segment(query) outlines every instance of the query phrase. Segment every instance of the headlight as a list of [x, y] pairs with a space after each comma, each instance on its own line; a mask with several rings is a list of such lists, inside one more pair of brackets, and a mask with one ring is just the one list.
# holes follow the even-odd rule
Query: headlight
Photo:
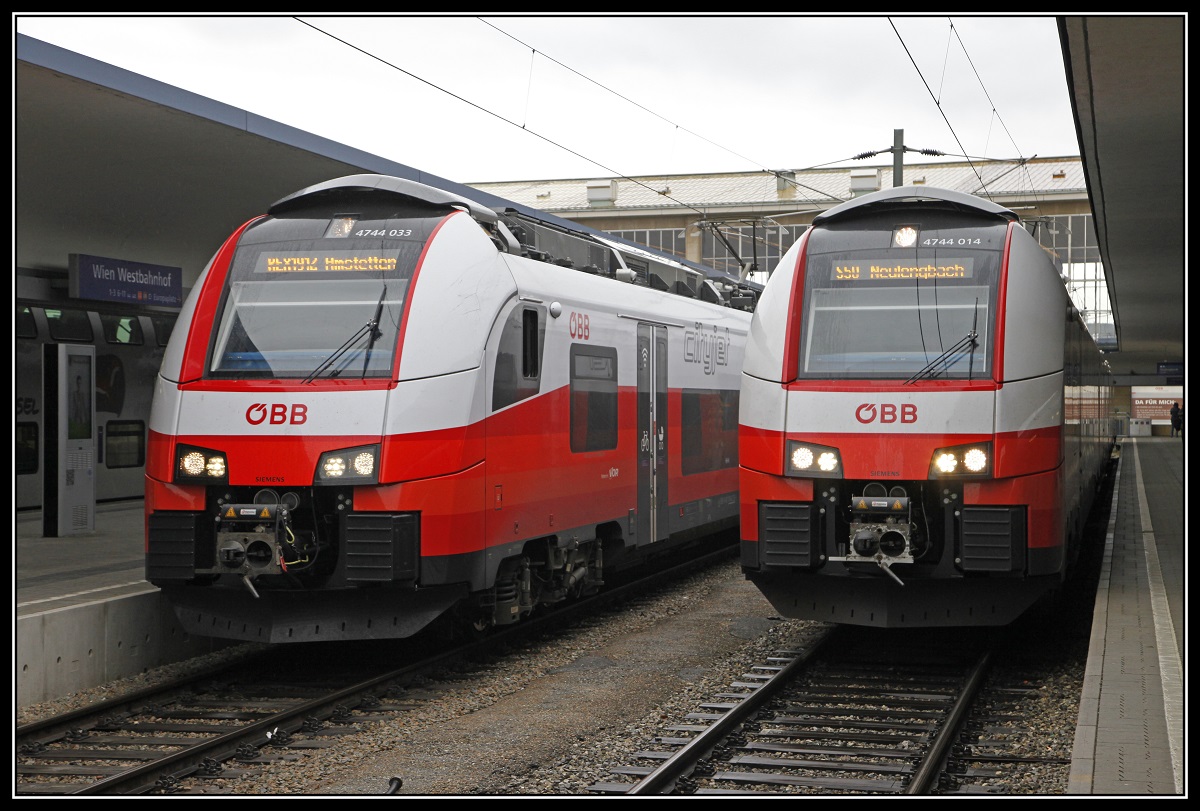
[[372, 484], [378, 482], [378, 467], [379, 445], [369, 445], [327, 452], [319, 458], [314, 481], [315, 485], [330, 484]]
[[829, 478], [842, 478], [842, 466], [838, 449], [832, 447], [792, 440], [788, 440], [785, 445], [784, 475]]
[[992, 448], [989, 442], [939, 448], [933, 453], [928, 474], [931, 480], [948, 476], [963, 477], [983, 477], [991, 475]]
[[221, 452], [196, 446], [180, 444], [176, 448], [176, 457], [174, 482], [184, 484], [227, 484], [228, 476], [226, 456]]

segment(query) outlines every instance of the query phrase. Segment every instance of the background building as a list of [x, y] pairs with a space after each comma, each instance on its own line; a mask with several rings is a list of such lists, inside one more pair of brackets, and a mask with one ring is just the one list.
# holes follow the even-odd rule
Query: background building
[[896, 185], [940, 187], [981, 196], [1016, 212], [1039, 241], [1059, 257], [1070, 293], [1102, 347], [1116, 348], [1113, 314], [1097, 241], [1082, 162], [1078, 155], [1025, 161], [952, 162], [810, 170], [792, 169], [759, 172], [521, 181], [473, 184], [473, 188], [565, 218], [751, 281], [765, 283], [778, 260], [808, 227], [815, 215], [854, 197]]

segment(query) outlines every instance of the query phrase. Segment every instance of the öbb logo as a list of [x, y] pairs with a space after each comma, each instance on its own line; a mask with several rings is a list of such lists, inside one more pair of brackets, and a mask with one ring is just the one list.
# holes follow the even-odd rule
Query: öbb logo
[[582, 340], [590, 340], [590, 315], [579, 313], [572, 311], [569, 318], [569, 333], [571, 338]]
[[917, 408], [915, 404], [909, 403], [898, 405], [889, 403], [863, 403], [855, 410], [855, 417], [861, 424], [869, 424], [878, 420], [879, 423], [894, 423], [898, 421], [902, 423], [915, 423], [917, 419]]
[[307, 405], [300, 403], [292, 404], [289, 409], [289, 405], [280, 403], [270, 404], [254, 403], [246, 411], [245, 416], [248, 423], [252, 425], [260, 425], [266, 422], [272, 425], [288, 423], [295, 425], [304, 424], [307, 419]]

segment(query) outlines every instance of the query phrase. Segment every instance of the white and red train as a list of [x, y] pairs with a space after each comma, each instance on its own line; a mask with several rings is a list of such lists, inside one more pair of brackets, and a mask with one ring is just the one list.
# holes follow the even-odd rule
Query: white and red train
[[1062, 584], [1077, 553], [1092, 499], [1104, 475], [1116, 434], [1109, 413], [1112, 375], [1069, 297], [1056, 263], [1009, 210], [971, 195], [925, 187], [902, 187], [866, 195], [824, 212], [780, 261], [755, 308], [743, 369], [739, 434], [741, 555], [744, 572], [784, 617], [883, 627], [1005, 625]]
[[441, 189], [385, 175], [356, 175], [321, 183], [288, 196], [237, 230], [217, 251], [185, 302], [158, 375], [150, 422], [145, 494], [147, 578], [171, 601], [186, 631], [199, 635], [270, 643], [408, 637], [443, 616], [479, 629], [515, 622], [542, 606], [600, 587], [606, 573], [736, 527], [739, 378], [753, 297], [679, 262], [510, 209], [497, 211]]

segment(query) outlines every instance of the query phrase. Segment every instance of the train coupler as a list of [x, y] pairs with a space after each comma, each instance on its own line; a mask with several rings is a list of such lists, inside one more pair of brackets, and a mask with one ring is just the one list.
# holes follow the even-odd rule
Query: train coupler
[[286, 571], [282, 550], [287, 535], [290, 530], [288, 510], [278, 505], [250, 504], [227, 504], [222, 506], [216, 520], [216, 552], [214, 568], [205, 570], [197, 569], [197, 573], [239, 574], [254, 596], [258, 596], [250, 581], [258, 575], [280, 574]]

